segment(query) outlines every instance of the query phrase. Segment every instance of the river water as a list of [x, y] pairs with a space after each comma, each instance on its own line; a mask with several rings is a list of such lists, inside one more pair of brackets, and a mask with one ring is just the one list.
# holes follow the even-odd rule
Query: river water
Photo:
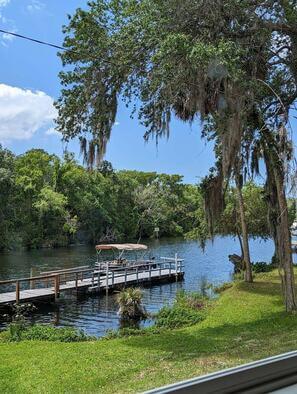
[[[234, 253], [240, 254], [238, 242], [230, 237], [217, 237], [214, 242], [208, 241], [203, 253], [197, 242], [180, 239], [165, 239], [146, 242], [149, 247], [149, 255], [157, 257], [172, 257], [177, 253], [179, 257], [184, 259], [185, 281], [168, 284], [159, 284], [143, 289], [144, 295], [144, 304], [148, 312], [157, 312], [164, 304], [169, 304], [173, 301], [178, 290], [183, 289], [190, 291], [200, 291], [205, 281], [216, 285], [231, 280], [233, 267], [228, 259], [228, 255]], [[63, 294], [57, 305], [39, 307], [33, 318], [35, 322], [53, 324], [59, 326], [69, 326], [81, 329], [90, 335], [102, 336], [110, 329], [117, 329], [120, 324], [117, 313], [117, 308], [114, 295], [86, 296], [78, 298], [73, 294]], [[89, 246], [75, 246], [68, 248], [13, 252], [0, 254], [0, 280], [30, 276], [31, 268], [38, 272], [93, 264], [96, 259], [95, 249]], [[270, 261], [274, 250], [272, 240], [265, 241], [257, 239], [250, 241], [252, 261]], [[0, 328], [6, 327], [4, 323], [0, 321]], [[148, 320], [145, 324], [151, 324]]]

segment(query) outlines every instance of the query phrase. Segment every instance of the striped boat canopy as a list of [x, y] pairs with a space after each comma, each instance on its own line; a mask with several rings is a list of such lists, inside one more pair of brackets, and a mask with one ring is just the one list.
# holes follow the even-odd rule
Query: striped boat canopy
[[146, 250], [147, 248], [147, 246], [142, 244], [131, 244], [125, 243], [127, 244], [106, 244], [96, 245], [96, 249], [97, 251], [104, 250], [117, 250], [121, 251], [125, 250], [129, 251]]

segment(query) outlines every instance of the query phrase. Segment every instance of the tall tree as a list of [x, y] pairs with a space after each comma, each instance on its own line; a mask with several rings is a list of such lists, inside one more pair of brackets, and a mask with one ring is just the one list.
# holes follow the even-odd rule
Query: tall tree
[[245, 280], [248, 282], [253, 282], [252, 269], [251, 264], [249, 244], [249, 237], [247, 224], [245, 211], [243, 195], [242, 190], [243, 185], [242, 182], [242, 177], [239, 169], [235, 169], [235, 181], [238, 199], [240, 218], [242, 237], [242, 241], [243, 259], [245, 270]]
[[[116, 117], [118, 99], [123, 98], [128, 104], [136, 99], [142, 101], [138, 116], [147, 129], [145, 137], [153, 135], [157, 138], [168, 133], [172, 113], [187, 122], [192, 122], [199, 116], [208, 124], [215, 120], [215, 133], [221, 144], [222, 154], [221, 173], [216, 179], [216, 189], [220, 188], [230, 177], [245, 139], [257, 139], [265, 127], [274, 136], [276, 128], [281, 135], [280, 116], [287, 121], [289, 108], [297, 97], [296, 80], [297, 37], [296, 16], [296, 5], [294, 0], [186, 0], [182, 2], [175, 0], [98, 0], [90, 3], [87, 11], [78, 9], [65, 29], [66, 36], [64, 44], [68, 50], [61, 55], [64, 66], [75, 65], [71, 70], [61, 73], [61, 81], [64, 87], [57, 105], [59, 111], [58, 126], [66, 140], [79, 136], [88, 165], [102, 158]], [[273, 181], [276, 186], [276, 204], [282, 209], [279, 223], [275, 227], [278, 239], [285, 236], [285, 241], [276, 243], [281, 266], [285, 273], [287, 283], [284, 287], [286, 309], [290, 311], [296, 309], [290, 240], [288, 229], [287, 210], [284, 200], [286, 161], [282, 156], [279, 171], [273, 171]], [[267, 172], [272, 164], [269, 154], [266, 158]], [[277, 145], [281, 138], [273, 139]]]

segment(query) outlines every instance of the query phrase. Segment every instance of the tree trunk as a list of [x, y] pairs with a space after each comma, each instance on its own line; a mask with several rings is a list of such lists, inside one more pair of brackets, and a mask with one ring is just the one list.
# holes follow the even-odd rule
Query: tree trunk
[[276, 142], [275, 137], [268, 129], [263, 129], [262, 132], [264, 138], [262, 144], [267, 173], [266, 190], [267, 198], [269, 209], [269, 220], [271, 231], [275, 244], [276, 254], [279, 264], [279, 271], [281, 278], [283, 294], [286, 311], [291, 312], [297, 310], [294, 275], [291, 244], [291, 236], [289, 228], [289, 223], [287, 203], [285, 191], [285, 181], [284, 160], [279, 149], [278, 142]]
[[237, 236], [240, 246], [242, 259], [243, 257], [244, 252], [243, 249], [243, 245], [240, 233], [239, 232], [238, 230], [237, 232]]
[[242, 234], [242, 241], [243, 257], [245, 269], [245, 281], [248, 282], [252, 283], [253, 282], [252, 271], [250, 256], [248, 237], [247, 223], [246, 222], [244, 204], [242, 193], [242, 188], [237, 175], [236, 178], [236, 185], [238, 197], [239, 208], [240, 214], [240, 218]]
[[291, 236], [289, 228], [289, 223], [287, 203], [282, 179], [275, 169], [275, 177], [278, 201], [279, 205], [280, 216], [278, 220], [277, 242], [278, 246], [278, 256], [280, 263], [280, 271], [282, 283], [286, 311], [291, 312], [297, 310], [296, 298], [294, 273], [292, 255], [291, 240]]

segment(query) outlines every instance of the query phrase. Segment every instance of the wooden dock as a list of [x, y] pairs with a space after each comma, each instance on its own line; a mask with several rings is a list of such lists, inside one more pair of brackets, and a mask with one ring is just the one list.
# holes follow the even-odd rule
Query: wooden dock
[[[122, 267], [110, 270], [108, 267], [104, 271], [94, 268], [72, 269], [55, 271], [42, 275], [29, 278], [16, 279], [4, 281], [0, 281], [0, 307], [15, 303], [40, 301], [49, 300], [58, 300], [61, 292], [68, 291], [82, 291], [96, 293], [111, 291], [125, 287], [140, 284], [149, 284], [162, 281], [168, 282], [182, 279], [184, 275], [182, 264], [182, 260], [175, 259], [163, 258], [163, 262], [151, 262], [144, 264], [137, 264], [127, 267]], [[16, 290], [1, 293], [1, 286], [14, 286]], [[21, 288], [26, 286], [26, 289]]]

